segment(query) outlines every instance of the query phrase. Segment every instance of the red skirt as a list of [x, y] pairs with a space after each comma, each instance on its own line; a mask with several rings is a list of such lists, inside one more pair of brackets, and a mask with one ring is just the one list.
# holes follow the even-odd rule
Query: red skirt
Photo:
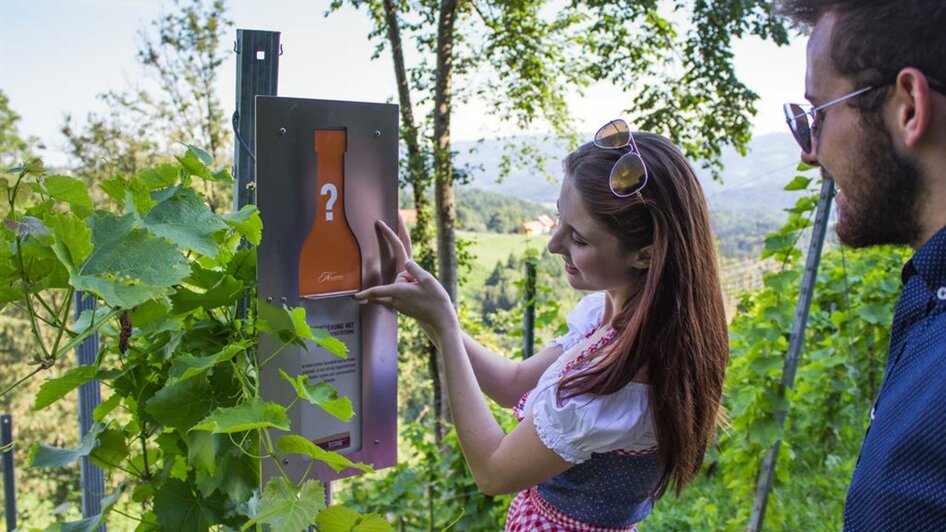
[[568, 516], [555, 508], [542, 498], [535, 487], [519, 492], [510, 505], [504, 532], [531, 532], [535, 531], [546, 532], [637, 532], [636, 524], [623, 527], [603, 527], [583, 522]]

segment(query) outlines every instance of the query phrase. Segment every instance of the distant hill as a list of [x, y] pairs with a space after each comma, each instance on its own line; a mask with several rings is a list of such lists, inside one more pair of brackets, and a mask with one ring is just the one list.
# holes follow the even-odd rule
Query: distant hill
[[[724, 169], [722, 173], [723, 183], [712, 181], [709, 172], [697, 167], [697, 173], [711, 208], [715, 210], [734, 211], [758, 211], [778, 212], [793, 204], [798, 194], [782, 191], [783, 186], [794, 177], [800, 151], [788, 132], [762, 135], [752, 140], [744, 157], [731, 149], [724, 150], [722, 158]], [[457, 165], [467, 167], [468, 184], [460, 186], [479, 189], [548, 205], [553, 204], [557, 199], [561, 173], [561, 160], [568, 151], [565, 143], [547, 143], [537, 136], [520, 136], [515, 141], [525, 143], [547, 159], [542, 170], [512, 169], [506, 177], [498, 182], [505, 141], [487, 140], [479, 143], [465, 142], [455, 144]], [[552, 176], [551, 182], [546, 176]]]

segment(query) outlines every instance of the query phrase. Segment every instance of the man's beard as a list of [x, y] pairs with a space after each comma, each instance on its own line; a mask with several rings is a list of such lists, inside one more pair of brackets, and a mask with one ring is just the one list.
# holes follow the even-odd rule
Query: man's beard
[[889, 244], [898, 245], [915, 243], [921, 235], [918, 210], [921, 187], [921, 170], [914, 164], [896, 154], [890, 135], [881, 124], [863, 128], [864, 133], [859, 143], [861, 148], [855, 156], [862, 159], [849, 168], [848, 183], [842, 192], [844, 196], [844, 208], [836, 228], [839, 240], [844, 244], [853, 248]]

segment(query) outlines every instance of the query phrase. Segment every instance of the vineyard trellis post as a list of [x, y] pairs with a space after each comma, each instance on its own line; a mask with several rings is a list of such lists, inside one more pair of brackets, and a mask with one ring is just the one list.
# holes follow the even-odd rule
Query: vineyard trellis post
[[[81, 498], [82, 512], [84, 519], [101, 514], [101, 498], [105, 496], [105, 486], [104, 471], [92, 462], [89, 456], [83, 456], [81, 460], [81, 477], [82, 493]], [[80, 430], [80, 438], [84, 438], [91, 429], [94, 422], [93, 415], [94, 408], [100, 403], [101, 398], [100, 385], [98, 379], [94, 379], [81, 385], [78, 391], [78, 418]], [[85, 339], [76, 349], [79, 365], [94, 365], [99, 349], [99, 337], [97, 332]], [[75, 310], [75, 318], [77, 321], [85, 310], [94, 314], [97, 299], [95, 296], [87, 295], [83, 292], [77, 291], [74, 296]], [[103, 532], [107, 529], [104, 524], [97, 529]]]
[[256, 95], [273, 96], [277, 94], [279, 56], [281, 52], [280, 32], [238, 29], [234, 47], [234, 51], [238, 56], [236, 75], [236, 110], [233, 117], [233, 124], [236, 141], [234, 145], [234, 198], [233, 205], [236, 212], [248, 204], [255, 204], [256, 173], [255, 162], [255, 99]]
[[14, 464], [12, 426], [12, 415], [4, 414], [0, 418], [0, 448], [3, 448], [2, 459], [4, 494], [4, 503], [6, 527], [8, 531], [14, 531], [17, 527], [17, 521], [15, 479]]
[[[835, 193], [833, 180], [824, 177], [819, 197], [813, 228], [797, 303], [790, 332], [789, 345], [785, 358], [778, 397], [783, 397], [787, 389], [792, 388], [805, 336], [805, 332], [824, 241], [827, 230], [831, 202]], [[747, 531], [757, 532], [762, 531], [767, 501], [772, 489], [772, 481], [781, 442], [780, 436], [767, 451], [759, 477]], [[776, 406], [774, 414], [780, 428], [784, 428], [787, 412], [787, 404], [783, 407]]]
[[525, 261], [526, 274], [525, 279], [525, 300], [523, 334], [523, 359], [526, 359], [533, 355], [534, 347], [535, 317], [536, 303], [536, 289], [537, 275], [536, 260], [531, 257], [527, 257]]

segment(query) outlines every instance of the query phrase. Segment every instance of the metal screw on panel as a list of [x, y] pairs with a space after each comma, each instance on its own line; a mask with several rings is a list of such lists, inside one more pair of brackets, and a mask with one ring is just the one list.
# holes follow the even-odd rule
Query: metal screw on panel
[[376, 439], [375, 438], [374, 443], [375, 445], [379, 445], [380, 444], [380, 440]]
[[281, 299], [281, 303], [285, 304], [286, 302], [287, 304], [287, 299], [286, 297], [282, 297]]
[[273, 302], [273, 298], [271, 297], [267, 297], [266, 299], [267, 303], [271, 303]]
[[279, 128], [278, 132], [280, 136], [281, 135], [285, 135], [287, 132], [286, 128], [282, 127], [284, 128]]
[[246, 190], [251, 191], [255, 191], [257, 187], [256, 182], [254, 181], [249, 181], [245, 186]]
[[289, 460], [285, 458], [283, 460], [283, 464], [286, 465], [290, 464], [289, 463]]
[[377, 138], [381, 136], [381, 134], [380, 130], [375, 130], [374, 133], [374, 137]]

